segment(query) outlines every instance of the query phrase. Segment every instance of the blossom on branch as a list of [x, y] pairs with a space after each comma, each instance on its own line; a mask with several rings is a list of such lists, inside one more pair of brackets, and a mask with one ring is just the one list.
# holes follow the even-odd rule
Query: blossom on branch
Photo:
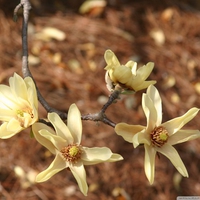
[[147, 119], [147, 126], [133, 125], [129, 125], [125, 123], [120, 123], [116, 125], [115, 130], [117, 134], [121, 136], [127, 141], [134, 144], [133, 145], [135, 149], [139, 144], [144, 144], [145, 152], [145, 159], [144, 163], [145, 173], [151, 185], [154, 181], [155, 161], [155, 157], [157, 152], [163, 154], [169, 159], [179, 172], [181, 174], [185, 177], [188, 177], [188, 173], [178, 153], [173, 145], [195, 139], [200, 137], [200, 130], [185, 130], [181, 129], [182, 127], [196, 116], [199, 110], [196, 108], [192, 108], [182, 116], [175, 118], [164, 123], [162, 123], [162, 104], [160, 96], [156, 88], [152, 85], [147, 88], [147, 93], [142, 95], [142, 106]]
[[28, 77], [24, 79], [17, 74], [15, 72], [14, 76], [9, 79], [9, 86], [1, 84], [0, 87], [0, 121], [2, 121], [2, 123], [0, 127], [0, 138], [2, 139], [6, 139], [11, 137], [30, 126], [38, 120], [38, 105], [37, 94], [34, 82], [33, 82], [32, 78]]
[[156, 81], [146, 81], [153, 69], [154, 65], [152, 62], [150, 62], [143, 66], [138, 69], [137, 68], [137, 63], [133, 61], [128, 61], [125, 65], [121, 65], [114, 53], [110, 50], [107, 50], [104, 55], [105, 60], [107, 64], [108, 65], [104, 68], [108, 71], [106, 71], [105, 80], [107, 84], [107, 87], [109, 91], [113, 91], [115, 88], [117, 86], [126, 91], [122, 93], [131, 92], [135, 92], [146, 88], [150, 85], [156, 83]]
[[110, 149], [105, 147], [100, 148], [96, 147], [92, 148], [85, 147], [81, 145], [82, 129], [81, 115], [80, 112], [75, 104], [72, 104], [69, 109], [68, 115], [67, 126], [56, 113], [48, 113], [48, 119], [54, 127], [55, 131], [51, 128], [44, 124], [40, 123], [35, 123], [32, 127], [33, 133], [37, 141], [47, 148], [51, 153], [55, 154], [55, 158], [48, 168], [42, 172], [38, 174], [36, 178], [36, 182], [43, 182], [49, 179], [54, 175], [65, 168], [69, 168], [74, 176], [78, 184], [81, 191], [84, 195], [87, 195], [88, 187], [86, 180], [86, 173], [83, 165], [91, 165], [103, 162], [113, 162], [118, 161], [123, 159], [121, 155], [112, 153]]

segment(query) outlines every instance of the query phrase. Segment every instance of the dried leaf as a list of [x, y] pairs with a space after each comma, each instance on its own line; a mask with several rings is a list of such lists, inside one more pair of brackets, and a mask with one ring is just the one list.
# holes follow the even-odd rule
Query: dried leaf
[[90, 1], [92, 0], [87, 0], [80, 6], [79, 11], [81, 14], [85, 14], [91, 12], [93, 12], [92, 16], [93, 15], [94, 17], [94, 15], [96, 16], [100, 14], [106, 5], [108, 3], [104, 0], [96, 0]]
[[163, 45], [165, 42], [165, 37], [164, 32], [160, 29], [153, 29], [150, 33], [150, 35], [154, 40], [157, 45]]
[[59, 40], [57, 41], [62, 41], [66, 38], [66, 34], [62, 31], [56, 28], [52, 27], [46, 27], [40, 32], [35, 34], [35, 37], [38, 39], [45, 41], [50, 41], [52, 39]]

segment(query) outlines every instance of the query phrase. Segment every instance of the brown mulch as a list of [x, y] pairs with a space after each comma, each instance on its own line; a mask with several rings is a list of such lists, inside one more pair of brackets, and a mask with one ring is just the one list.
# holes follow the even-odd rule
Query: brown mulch
[[[63, 1], [44, 1], [42, 5], [33, 0], [33, 7], [30, 19], [29, 34], [29, 54], [41, 59], [39, 64], [29, 66], [42, 94], [52, 107], [66, 111], [72, 103], [76, 103], [82, 114], [98, 112], [103, 105], [103, 101], [109, 96], [104, 80], [105, 72], [105, 62], [103, 56], [106, 49], [111, 49], [118, 57], [121, 63], [125, 63], [129, 60], [136, 60], [141, 65], [151, 61], [156, 64], [150, 78], [157, 80], [156, 86], [159, 90], [163, 101], [163, 122], [183, 114], [192, 107], [200, 107], [199, 97], [200, 93], [200, 6], [198, 1], [180, 1], [166, 0], [162, 1], [154, 0], [150, 2], [146, 0], [138, 1], [108, 1], [109, 3], [100, 14], [90, 13], [81, 16], [77, 11], [78, 3], [70, 4]], [[175, 146], [184, 162], [189, 174], [189, 178], [182, 178], [169, 160], [161, 155], [156, 161], [156, 175], [154, 184], [150, 186], [144, 174], [144, 147], [133, 148], [132, 144], [127, 143], [120, 137], [115, 134], [113, 128], [101, 123], [96, 123], [89, 121], [83, 121], [83, 139], [82, 144], [89, 147], [98, 146], [107, 146], [114, 152], [121, 154], [124, 158], [124, 162], [106, 163], [86, 167], [89, 189], [88, 198], [82, 195], [73, 176], [68, 170], [64, 170], [53, 177], [49, 181], [38, 184], [31, 184], [26, 180], [26, 176], [44, 170], [51, 162], [53, 158], [46, 149], [29, 136], [29, 129], [7, 140], [0, 140], [0, 200], [16, 200], [20, 199], [41, 200], [54, 199], [62, 200], [66, 199], [75, 200], [80, 199], [101, 200], [139, 200], [147, 199], [172, 200], [179, 196], [200, 196], [200, 139]], [[0, 2], [0, 83], [8, 84], [8, 79], [15, 72], [21, 74], [21, 15], [16, 23], [12, 21], [12, 10], [17, 3], [8, 5], [4, 1]], [[124, 96], [116, 103], [109, 107], [107, 114], [115, 123], [122, 122], [145, 125], [146, 121], [141, 106], [141, 91], [134, 95]], [[62, 41], [52, 40], [46, 42], [35, 38], [35, 33], [49, 26], [62, 30], [66, 35], [66, 39]], [[200, 129], [199, 115], [189, 123], [186, 128]], [[17, 176], [15, 171], [17, 165], [25, 171], [25, 178]], [[159, 42], [158, 37], [152, 38], [154, 32], [164, 35], [164, 41]], [[46, 117], [46, 112], [40, 105], [40, 117]], [[56, 55], [62, 56], [59, 62], [55, 61]]]

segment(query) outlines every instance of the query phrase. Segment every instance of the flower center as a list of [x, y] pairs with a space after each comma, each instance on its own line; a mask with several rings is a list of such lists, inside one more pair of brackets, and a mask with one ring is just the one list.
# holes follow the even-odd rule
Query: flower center
[[[27, 121], [29, 121], [29, 120], [34, 118], [34, 115], [31, 108], [27, 107], [23, 109], [20, 109], [16, 110], [17, 118], [17, 119], [20, 123], [21, 128], [22, 127], [25, 127], [29, 125], [28, 123], [27, 125]], [[30, 117], [27, 118], [28, 114]]]
[[151, 133], [150, 136], [151, 134], [151, 141], [154, 147], [155, 146], [160, 147], [164, 145], [167, 141], [169, 136], [168, 131], [162, 126], [158, 126], [160, 127], [155, 127]]
[[63, 156], [66, 161], [74, 163], [78, 161], [81, 157], [81, 155], [83, 151], [82, 152], [82, 147], [79, 145], [75, 144], [71, 144], [66, 147], [63, 147], [60, 152], [61, 152]]
[[21, 110], [17, 110], [16, 112], [19, 117], [24, 117], [24, 112]]

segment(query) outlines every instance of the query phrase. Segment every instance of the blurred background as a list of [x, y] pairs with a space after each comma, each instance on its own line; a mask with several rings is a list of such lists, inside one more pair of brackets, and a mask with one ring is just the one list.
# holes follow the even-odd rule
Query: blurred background
[[[38, 86], [42, 94], [51, 106], [66, 112], [72, 103], [76, 103], [82, 114], [98, 112], [107, 100], [109, 95], [104, 79], [105, 73], [104, 51], [110, 48], [124, 65], [129, 60], [137, 61], [139, 67], [150, 61], [154, 62], [155, 66], [150, 78], [157, 80], [156, 86], [160, 92], [163, 103], [163, 121], [182, 115], [192, 107], [200, 107], [200, 0], [165, 0], [161, 1], [155, 0], [150, 1], [146, 0], [135, 1], [131, 0], [109, 0], [105, 1], [63, 0], [31, 0], [32, 7], [29, 23], [29, 65]], [[175, 146], [188, 170], [189, 178], [183, 178], [177, 171], [168, 159], [162, 155], [156, 158], [156, 172], [154, 185], [150, 186], [144, 172], [144, 150], [142, 146], [134, 149], [132, 145], [124, 141], [121, 137], [116, 135], [113, 129], [105, 124], [88, 121], [83, 121], [83, 132], [82, 145], [90, 147], [97, 146], [107, 146], [114, 152], [119, 153], [124, 157], [124, 161], [115, 163], [105, 163], [86, 167], [89, 189], [88, 198], [82, 195], [72, 174], [67, 170], [63, 170], [46, 182], [38, 184], [34, 183], [35, 175], [49, 166], [54, 157], [43, 147], [30, 137], [30, 129], [26, 130], [7, 140], [0, 140], [0, 200], [21, 200], [25, 199], [36, 200], [62, 200], [66, 199], [75, 200], [83, 199], [98, 200], [141, 200], [147, 199], [172, 200], [179, 196], [200, 196], [200, 139]], [[8, 79], [15, 71], [22, 76], [21, 69], [22, 46], [21, 42], [22, 12], [19, 11], [17, 23], [12, 21], [13, 11], [19, 1], [14, 0], [9, 2], [5, 0], [0, 0], [0, 84], [8, 84]], [[141, 95], [145, 90], [132, 95], [122, 96], [118, 102], [110, 106], [106, 113], [110, 119], [117, 123], [122, 122], [146, 125], [146, 120], [141, 105]], [[200, 129], [199, 116], [187, 124], [187, 128]], [[40, 106], [40, 118], [45, 118], [48, 113]]]

